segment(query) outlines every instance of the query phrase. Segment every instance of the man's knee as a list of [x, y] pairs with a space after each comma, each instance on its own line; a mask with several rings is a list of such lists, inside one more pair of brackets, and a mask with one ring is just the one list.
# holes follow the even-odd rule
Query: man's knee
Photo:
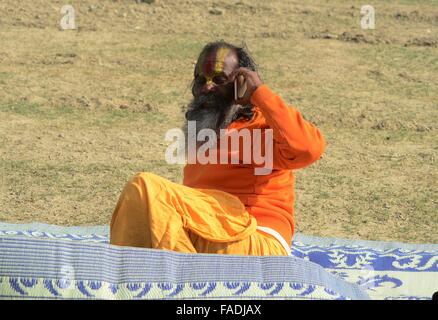
[[149, 181], [151, 181], [151, 173], [147, 172], [138, 172], [130, 178], [127, 182], [124, 187], [123, 193], [130, 191], [132, 192], [134, 188], [136, 190], [143, 189], [147, 186]]
[[141, 181], [146, 184], [147, 183], [156, 183], [165, 178], [163, 178], [153, 173], [149, 172], [137, 172], [130, 180], [130, 182], [137, 182]]
[[151, 174], [150, 172], [137, 172], [136, 174], [131, 177], [130, 181], [143, 180], [147, 181], [150, 178]]

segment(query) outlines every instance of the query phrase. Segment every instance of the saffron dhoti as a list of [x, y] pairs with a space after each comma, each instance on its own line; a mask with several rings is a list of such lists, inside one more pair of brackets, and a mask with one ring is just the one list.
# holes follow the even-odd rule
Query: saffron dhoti
[[267, 233], [257, 230], [257, 220], [249, 214], [244, 205], [236, 196], [219, 190], [193, 188], [175, 183], [151, 173], [139, 173], [128, 182], [122, 192], [112, 217], [110, 232], [110, 243], [116, 245], [163, 249], [189, 253], [203, 253], [253, 255], [286, 255], [289, 254], [275, 237]]

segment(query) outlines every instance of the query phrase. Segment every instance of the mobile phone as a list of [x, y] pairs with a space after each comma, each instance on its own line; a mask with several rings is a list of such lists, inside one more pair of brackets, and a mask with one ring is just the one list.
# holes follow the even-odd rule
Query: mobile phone
[[235, 100], [240, 99], [245, 95], [247, 89], [246, 80], [243, 75], [240, 75], [236, 77], [234, 81], [234, 92]]

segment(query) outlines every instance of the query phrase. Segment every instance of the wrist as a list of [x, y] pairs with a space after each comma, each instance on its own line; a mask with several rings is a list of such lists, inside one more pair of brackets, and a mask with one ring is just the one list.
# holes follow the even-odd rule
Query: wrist
[[250, 100], [251, 104], [256, 105], [260, 104], [260, 101], [263, 100], [266, 95], [269, 95], [270, 91], [269, 87], [265, 84], [264, 83], [260, 83], [260, 84], [253, 92], [250, 98]]

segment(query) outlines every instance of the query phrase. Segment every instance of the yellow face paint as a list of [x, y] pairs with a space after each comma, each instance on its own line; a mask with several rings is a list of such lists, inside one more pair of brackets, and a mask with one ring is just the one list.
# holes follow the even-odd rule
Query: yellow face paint
[[215, 73], [219, 73], [223, 70], [224, 66], [224, 61], [230, 50], [229, 48], [219, 48], [217, 51], [216, 58], [216, 62], [214, 70]]
[[207, 84], [212, 83], [215, 76], [223, 72], [224, 66], [224, 61], [231, 49], [223, 47], [221, 47], [206, 56], [202, 56], [198, 64], [198, 75], [202, 75], [206, 78]]

